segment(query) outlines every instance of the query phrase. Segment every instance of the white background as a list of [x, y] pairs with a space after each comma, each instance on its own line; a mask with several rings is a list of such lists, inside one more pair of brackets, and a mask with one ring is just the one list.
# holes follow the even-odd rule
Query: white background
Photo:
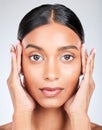
[[85, 31], [86, 37], [86, 45], [89, 51], [92, 47], [96, 48], [96, 51], [95, 67], [94, 74], [94, 79], [96, 84], [96, 88], [93, 95], [90, 105], [89, 110], [89, 115], [92, 121], [102, 125], [102, 76], [101, 78], [102, 70], [102, 58], [101, 60], [102, 52], [102, 39], [101, 41], [102, 35], [102, 0], [63, 0], [63, 3], [62, 0], [23, 0], [0, 0], [0, 125], [11, 121], [12, 117], [13, 109], [11, 100], [7, 86], [6, 81], [10, 71], [11, 61], [10, 57], [11, 57], [9, 50], [10, 46], [11, 43], [15, 43], [17, 34], [18, 25], [22, 17], [29, 11], [33, 8], [41, 4], [48, 3], [61, 3], [72, 9], [78, 16], [80, 19], [83, 25]]

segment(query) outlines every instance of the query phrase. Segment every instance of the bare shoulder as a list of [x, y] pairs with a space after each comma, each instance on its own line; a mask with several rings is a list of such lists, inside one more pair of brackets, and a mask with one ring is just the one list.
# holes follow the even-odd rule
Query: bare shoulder
[[[12, 123], [10, 123], [0, 126], [0, 130], [12, 130]], [[102, 130], [102, 126], [94, 123], [91, 123], [91, 129], [94, 130]]]
[[12, 130], [12, 123], [10, 123], [0, 126], [0, 130]]
[[94, 130], [102, 130], [102, 126], [94, 123], [91, 123], [91, 129]]

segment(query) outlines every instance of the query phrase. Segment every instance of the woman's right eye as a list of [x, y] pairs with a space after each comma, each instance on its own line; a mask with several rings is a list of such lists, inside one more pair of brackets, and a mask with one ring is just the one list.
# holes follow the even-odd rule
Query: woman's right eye
[[36, 54], [32, 55], [31, 54], [30, 59], [33, 61], [42, 61], [43, 59], [44, 58], [40, 55]]

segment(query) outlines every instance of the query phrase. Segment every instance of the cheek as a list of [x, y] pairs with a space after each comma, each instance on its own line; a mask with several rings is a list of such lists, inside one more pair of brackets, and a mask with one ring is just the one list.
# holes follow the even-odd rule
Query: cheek
[[26, 85], [28, 89], [31, 89], [32, 87], [35, 88], [35, 85], [37, 87], [39, 83], [39, 82], [43, 81], [41, 80], [42, 76], [42, 71], [41, 67], [38, 66], [37, 68], [34, 66], [30, 64], [30, 65], [26, 63], [26, 64], [23, 65], [23, 71], [25, 79]]
[[75, 65], [77, 66], [73, 65], [75, 66], [71, 66], [63, 67], [62, 71], [61, 69], [62, 77], [62, 81], [60, 81], [64, 84], [62, 84], [65, 88], [65, 92], [64, 96], [63, 96], [65, 100], [69, 99], [73, 94], [76, 90], [78, 86], [80, 73], [81, 73], [81, 65], [79, 64]]
[[66, 80], [64, 82], [65, 84], [69, 84], [71, 86], [75, 87], [77, 84], [79, 80], [79, 77], [81, 73], [81, 64], [79, 61], [77, 64], [73, 64], [66, 66], [63, 67], [63, 69], [61, 69], [61, 72], [63, 80]]
[[67, 76], [71, 78], [71, 76], [73, 80], [75, 78], [73, 77], [78, 77], [81, 73], [81, 63], [79, 62], [75, 64], [72, 64], [63, 66], [61, 70], [61, 74], [63, 74], [63, 76]]

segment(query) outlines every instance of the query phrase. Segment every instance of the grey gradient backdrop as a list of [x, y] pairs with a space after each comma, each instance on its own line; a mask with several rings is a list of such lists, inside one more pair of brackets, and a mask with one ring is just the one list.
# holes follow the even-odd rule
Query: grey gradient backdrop
[[9, 74], [11, 65], [10, 57], [11, 57], [9, 50], [10, 46], [11, 43], [15, 43], [16, 41], [16, 37], [18, 25], [22, 17], [29, 11], [36, 6], [46, 3], [60, 3], [64, 4], [73, 10], [77, 14], [81, 21], [83, 25], [85, 31], [86, 37], [86, 45], [89, 51], [92, 47], [96, 48], [96, 51], [95, 67], [94, 74], [94, 79], [96, 84], [96, 88], [92, 97], [89, 109], [89, 115], [92, 121], [102, 125], [102, 76], [101, 78], [102, 70], [102, 58], [101, 60], [102, 52], [102, 39], [101, 41], [102, 35], [102, 0], [63, 0], [63, 3], [62, 0], [0, 0], [0, 125], [11, 121], [12, 119], [13, 108], [10, 96], [6, 82], [6, 80]]

